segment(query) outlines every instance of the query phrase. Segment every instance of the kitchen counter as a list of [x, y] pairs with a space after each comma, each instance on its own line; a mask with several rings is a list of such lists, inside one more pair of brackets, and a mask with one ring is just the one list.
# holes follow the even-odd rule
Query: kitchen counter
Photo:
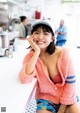
[[13, 54], [13, 58], [3, 57], [0, 58], [0, 110], [1, 108], [0, 113], [2, 113], [1, 109], [2, 110], [5, 111], [7, 113], [24, 113], [24, 111], [26, 104], [27, 103], [29, 98], [30, 98], [30, 94], [31, 95], [33, 90], [35, 89], [36, 79], [34, 79], [31, 83], [25, 84], [21, 84], [19, 81], [18, 77], [19, 71], [22, 65], [23, 57], [24, 59], [25, 54], [27, 54], [28, 50], [26, 50], [26, 46], [27, 48], [29, 44], [28, 43], [26, 40], [18, 40], [17, 43], [18, 45], [15, 52]]

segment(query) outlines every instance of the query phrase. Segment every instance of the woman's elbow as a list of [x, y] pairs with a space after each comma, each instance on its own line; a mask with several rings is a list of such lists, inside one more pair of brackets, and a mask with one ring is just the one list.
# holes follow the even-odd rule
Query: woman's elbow
[[22, 75], [24, 74], [19, 73], [19, 79], [20, 83], [25, 84], [26, 82], [26, 78]]

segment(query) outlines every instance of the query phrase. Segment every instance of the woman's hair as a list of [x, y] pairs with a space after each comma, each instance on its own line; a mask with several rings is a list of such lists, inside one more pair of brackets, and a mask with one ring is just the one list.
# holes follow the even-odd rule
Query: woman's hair
[[[52, 34], [53, 37], [54, 35], [54, 33], [50, 27], [46, 25], [42, 24], [37, 24], [39, 25], [36, 25], [32, 28], [31, 33], [32, 35], [38, 28], [42, 28], [42, 30], [48, 32]], [[46, 52], [50, 53], [48, 54], [53, 54], [55, 51], [55, 47], [56, 47], [54, 43], [54, 39], [49, 45], [47, 48]]]

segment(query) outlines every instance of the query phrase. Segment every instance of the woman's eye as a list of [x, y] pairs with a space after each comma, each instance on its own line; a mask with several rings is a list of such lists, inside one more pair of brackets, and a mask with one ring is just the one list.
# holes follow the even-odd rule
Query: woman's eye
[[34, 34], [39, 34], [39, 32], [34, 32]]
[[44, 35], [48, 35], [49, 33], [48, 32], [44, 32]]

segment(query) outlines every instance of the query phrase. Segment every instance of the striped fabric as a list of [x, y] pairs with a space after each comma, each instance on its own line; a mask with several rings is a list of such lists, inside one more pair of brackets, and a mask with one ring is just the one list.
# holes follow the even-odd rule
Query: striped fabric
[[71, 84], [76, 82], [76, 80], [75, 75], [71, 75], [73, 76], [68, 76], [66, 79], [66, 83]]

